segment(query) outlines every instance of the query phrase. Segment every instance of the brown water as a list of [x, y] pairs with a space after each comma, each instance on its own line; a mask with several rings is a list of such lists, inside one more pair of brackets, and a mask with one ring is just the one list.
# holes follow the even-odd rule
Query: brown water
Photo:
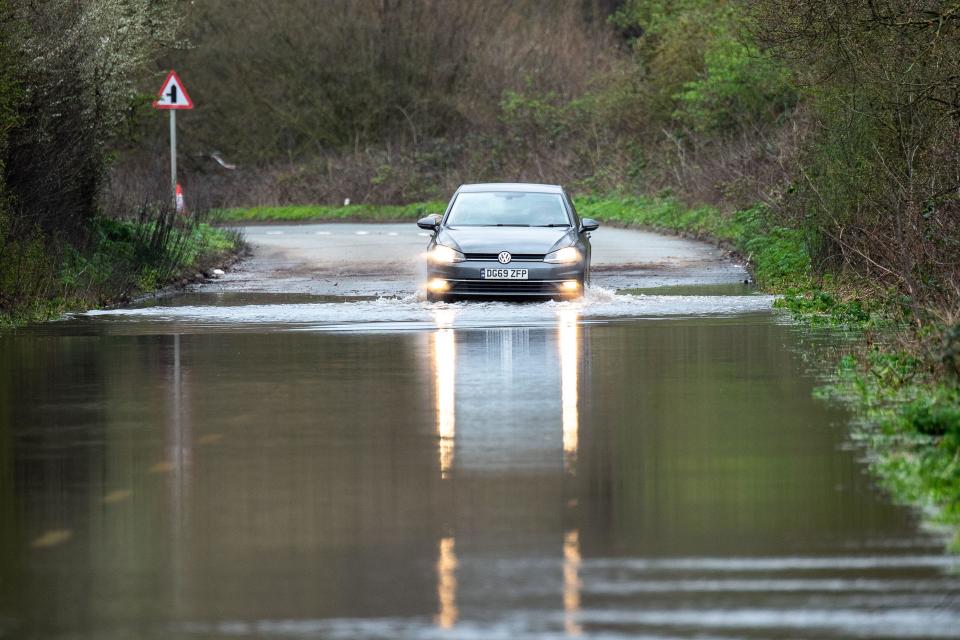
[[[800, 333], [772, 315], [732, 301], [727, 309], [673, 301], [680, 311], [643, 316], [643, 303], [616, 296], [599, 305], [637, 304], [623, 313], [592, 313], [585, 305], [431, 305], [410, 301], [344, 303], [276, 297], [209, 299], [197, 295], [131, 314], [85, 317], [0, 336], [0, 638], [519, 638], [572, 636], [670, 638], [960, 638], [960, 577], [937, 537], [920, 530], [917, 517], [874, 487], [859, 450], [849, 442], [845, 414], [811, 397], [816, 381], [801, 360]], [[671, 306], [650, 297], [651, 310]]]

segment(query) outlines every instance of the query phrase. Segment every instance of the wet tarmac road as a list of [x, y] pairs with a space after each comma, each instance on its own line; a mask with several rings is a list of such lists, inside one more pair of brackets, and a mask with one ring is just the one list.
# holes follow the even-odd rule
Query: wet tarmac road
[[[219, 290], [340, 295], [372, 295], [405, 296], [415, 293], [425, 273], [421, 256], [431, 235], [408, 223], [375, 225], [361, 224], [278, 225], [244, 227], [244, 236], [258, 247], [255, 257], [220, 283]], [[603, 227], [593, 234], [593, 283], [609, 290], [691, 284], [742, 283], [748, 276], [743, 267], [728, 260], [720, 250], [697, 242], [640, 231]]]
[[247, 231], [263, 247], [249, 264], [220, 282], [141, 307], [86, 315], [0, 335], [0, 637], [7, 638], [724, 638], [960, 638], [960, 563], [944, 553], [941, 539], [873, 484], [862, 450], [848, 439], [845, 413], [811, 397], [819, 373], [803, 358], [811, 340], [826, 344], [838, 338], [801, 331], [771, 309], [771, 300], [737, 284], [743, 273], [709, 249], [666, 238], [660, 257], [639, 233], [636, 252], [604, 262], [603, 229], [595, 234], [596, 259], [610, 279], [577, 302], [428, 304], [399, 266], [414, 270], [422, 236], [390, 236], [391, 226], [326, 225], [295, 230], [331, 242], [347, 229], [340, 258], [327, 246], [320, 258], [301, 248], [279, 226]]

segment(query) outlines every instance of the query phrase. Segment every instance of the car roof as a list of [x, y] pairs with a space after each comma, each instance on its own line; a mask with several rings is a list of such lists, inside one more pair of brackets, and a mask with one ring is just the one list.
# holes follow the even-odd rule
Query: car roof
[[477, 184], [464, 184], [459, 187], [458, 192], [481, 192], [504, 191], [521, 192], [544, 193], [563, 193], [562, 187], [558, 185], [537, 184], [529, 183], [479, 183]]

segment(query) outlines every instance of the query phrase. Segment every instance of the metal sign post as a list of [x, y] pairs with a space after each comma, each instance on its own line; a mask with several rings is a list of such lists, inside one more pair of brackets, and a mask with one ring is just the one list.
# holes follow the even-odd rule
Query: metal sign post
[[176, 144], [176, 110], [169, 109], [170, 149], [171, 192], [174, 210], [176, 212], [177, 199], [176, 195], [177, 185], [177, 167]]
[[172, 69], [166, 78], [157, 95], [157, 99], [153, 103], [154, 108], [169, 110], [170, 132], [170, 158], [171, 180], [171, 194], [174, 210], [179, 211], [176, 146], [176, 109], [193, 109], [193, 103], [178, 75]]

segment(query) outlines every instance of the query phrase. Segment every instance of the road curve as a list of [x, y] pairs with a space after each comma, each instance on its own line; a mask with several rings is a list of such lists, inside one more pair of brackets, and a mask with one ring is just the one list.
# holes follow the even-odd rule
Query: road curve
[[[405, 296], [416, 292], [424, 277], [423, 253], [430, 236], [412, 223], [384, 224], [335, 223], [293, 225], [255, 225], [240, 228], [253, 250], [252, 256], [213, 286], [224, 291], [294, 293], [355, 296], [362, 295]], [[593, 256], [593, 285], [614, 289], [640, 289], [676, 285], [740, 284], [749, 277], [745, 268], [726, 257], [722, 251], [705, 243], [636, 230], [602, 227], [592, 234]]]

